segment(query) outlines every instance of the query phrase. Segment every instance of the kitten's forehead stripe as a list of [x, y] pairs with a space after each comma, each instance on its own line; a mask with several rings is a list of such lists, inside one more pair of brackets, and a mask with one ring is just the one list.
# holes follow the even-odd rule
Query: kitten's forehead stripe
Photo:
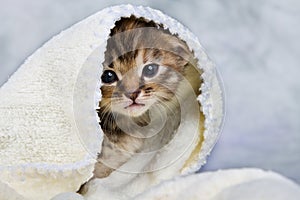
[[112, 69], [114, 68], [114, 64], [112, 63], [111, 63], [107, 66]]
[[148, 61], [147, 53], [148, 53], [146, 49], [144, 49], [143, 54], [143, 63], [147, 63]]
[[152, 56], [157, 59], [158, 58], [162, 56], [162, 52], [161, 54], [160, 50], [156, 49], [155, 48], [152, 52]]

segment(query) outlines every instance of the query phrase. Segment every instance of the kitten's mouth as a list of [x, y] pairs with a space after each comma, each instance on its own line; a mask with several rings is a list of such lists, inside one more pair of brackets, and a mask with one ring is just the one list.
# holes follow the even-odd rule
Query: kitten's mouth
[[132, 108], [137, 108], [145, 106], [145, 104], [142, 104], [134, 102], [133, 103], [125, 107], [125, 109]]

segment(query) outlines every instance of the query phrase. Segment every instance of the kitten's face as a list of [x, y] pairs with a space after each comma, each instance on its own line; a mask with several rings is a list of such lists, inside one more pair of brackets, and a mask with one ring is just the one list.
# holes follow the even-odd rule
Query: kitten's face
[[[184, 71], [184, 67], [188, 62], [191, 53], [183, 42], [176, 37], [155, 28], [140, 28], [119, 33], [114, 35], [108, 40], [107, 47], [105, 54], [105, 60], [103, 64], [104, 69], [101, 78], [103, 85], [101, 88], [102, 94], [102, 99], [100, 103], [101, 113], [111, 112], [133, 117], [138, 117], [145, 113], [153, 106], [157, 104], [166, 104], [173, 96], [179, 84]], [[127, 27], [131, 27], [132, 23], [130, 21]]]
[[134, 57], [130, 59], [117, 59], [111, 64], [105, 67], [101, 78], [103, 85], [101, 88], [103, 98], [100, 106], [110, 110], [114, 113], [117, 113], [133, 117], [139, 117], [151, 108], [154, 104], [164, 104], [170, 100], [173, 97], [176, 90], [181, 79], [180, 73], [183, 71], [178, 66], [176, 56], [172, 53], [161, 50], [151, 49], [140, 49], [126, 54], [127, 58]]

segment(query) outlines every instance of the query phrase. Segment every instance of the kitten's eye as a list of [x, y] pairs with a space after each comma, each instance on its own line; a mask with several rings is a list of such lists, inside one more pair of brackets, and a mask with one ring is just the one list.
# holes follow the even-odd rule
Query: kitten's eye
[[146, 77], [150, 78], [156, 75], [158, 71], [159, 65], [153, 63], [151, 64], [146, 65], [143, 69], [142, 75]]
[[108, 84], [110, 84], [116, 81], [118, 81], [118, 78], [115, 72], [111, 70], [107, 70], [105, 71], [104, 71], [101, 77], [102, 82]]

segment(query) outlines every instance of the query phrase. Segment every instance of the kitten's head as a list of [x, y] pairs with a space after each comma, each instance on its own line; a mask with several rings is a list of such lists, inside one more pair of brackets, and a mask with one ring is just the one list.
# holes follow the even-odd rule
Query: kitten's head
[[105, 60], [103, 64], [103, 72], [101, 79], [103, 84], [101, 88], [102, 94], [102, 98], [100, 105], [102, 112], [111, 112], [121, 114], [126, 116], [139, 117], [145, 113], [154, 105], [159, 104], [163, 104], [171, 100], [178, 87], [183, 75], [185, 66], [188, 65], [192, 57], [192, 53], [188, 49], [187, 45], [177, 37], [171, 34], [160, 25], [155, 24], [153, 21], [148, 21], [142, 18], [136, 18], [132, 16], [129, 18], [122, 18], [117, 22], [115, 27], [111, 31], [111, 36], [108, 40], [107, 47], [105, 54]]

